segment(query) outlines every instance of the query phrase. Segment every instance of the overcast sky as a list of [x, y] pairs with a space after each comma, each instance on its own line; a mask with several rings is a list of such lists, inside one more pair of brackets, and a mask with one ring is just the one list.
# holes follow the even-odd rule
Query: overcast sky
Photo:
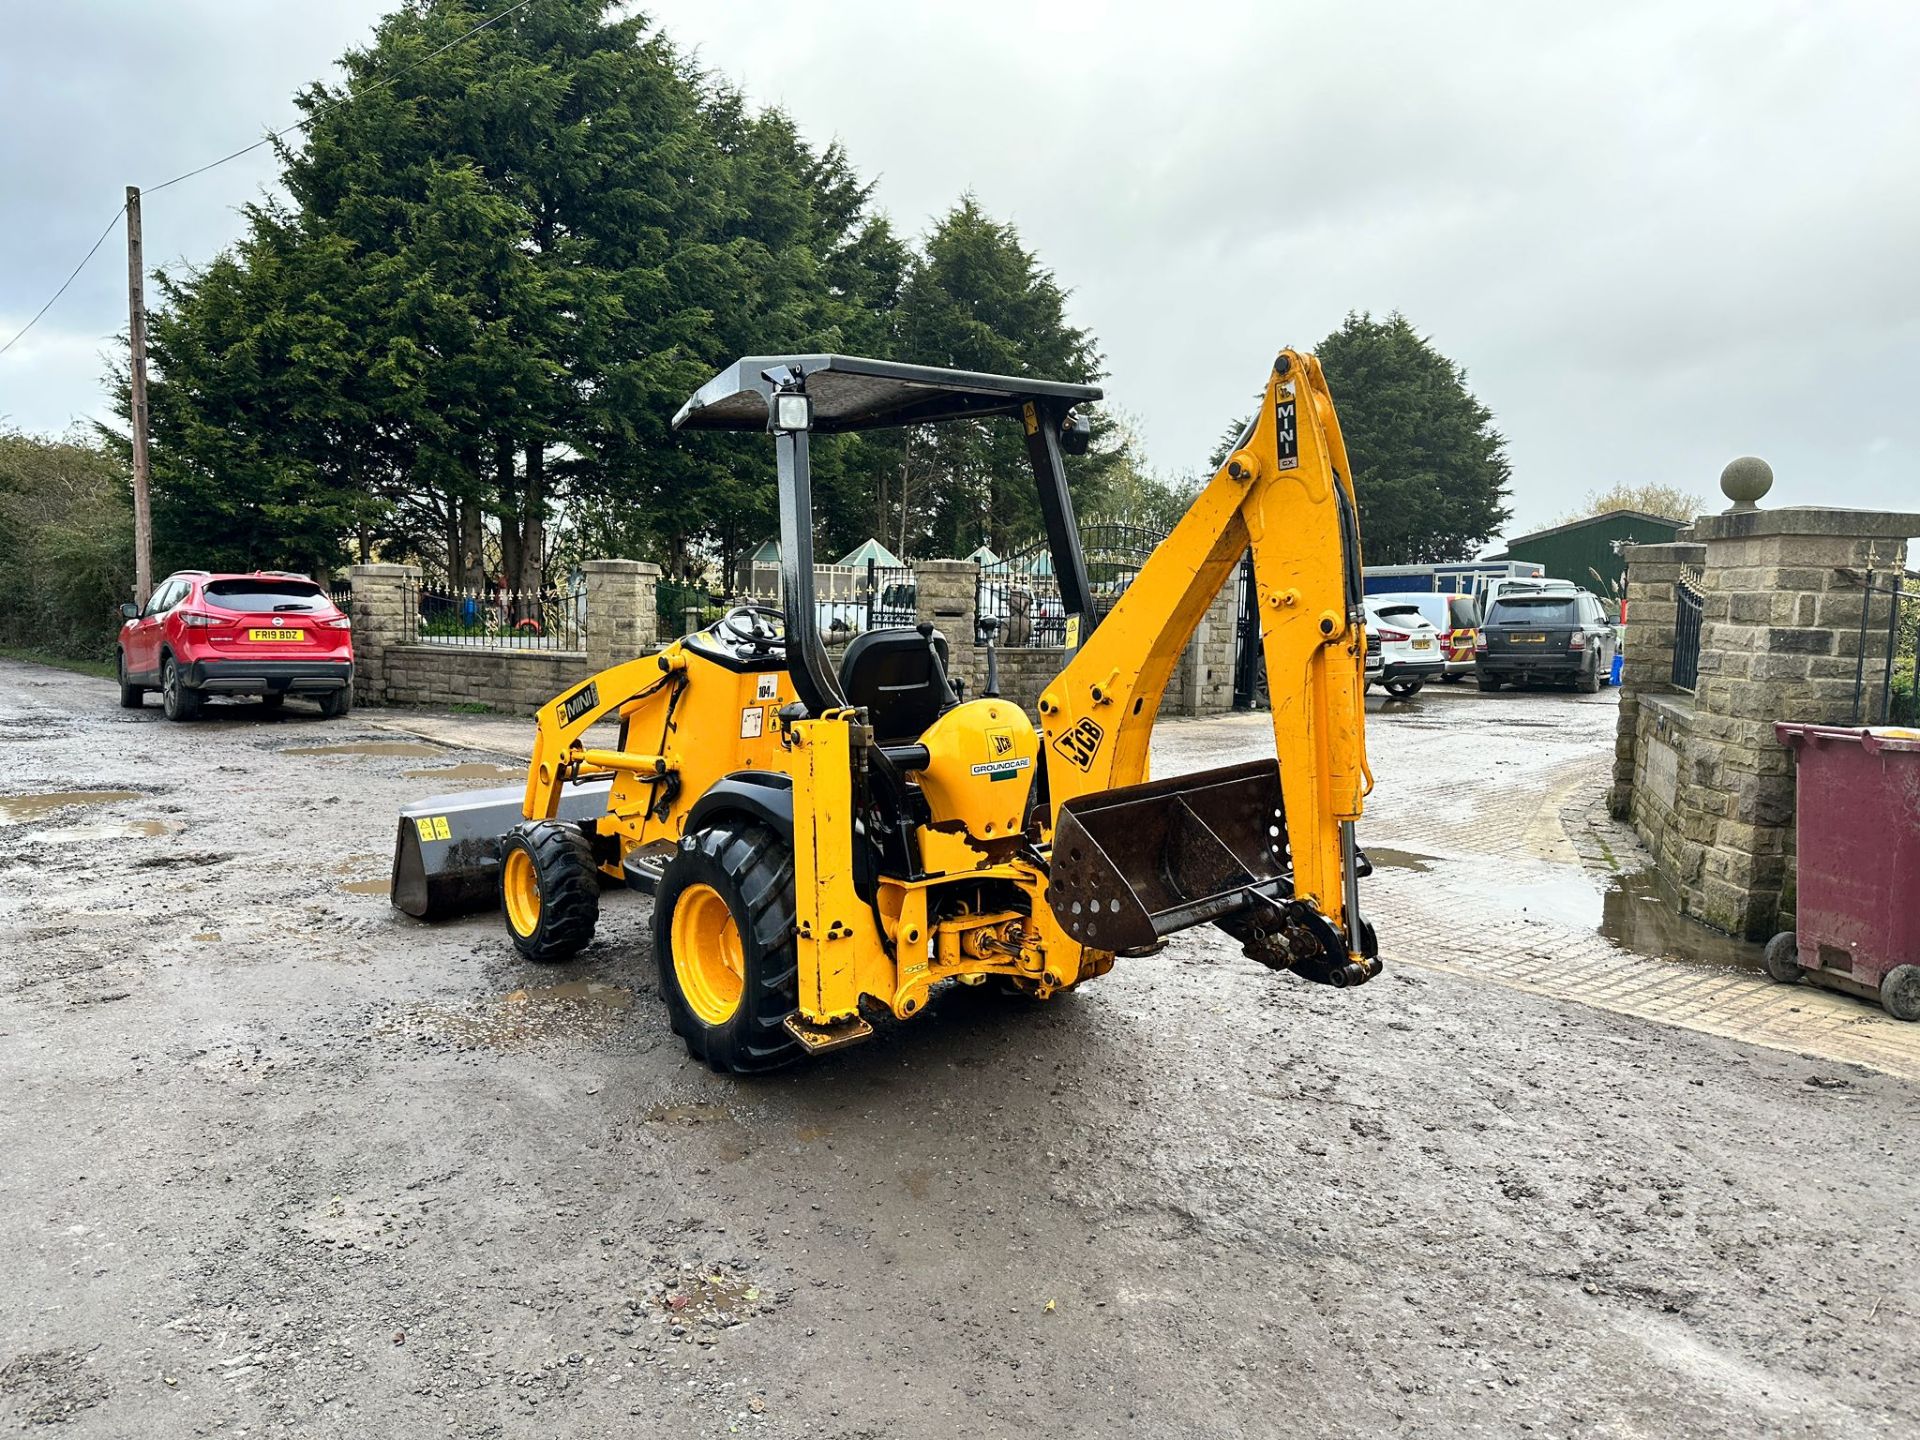
[[[1762, 454], [1779, 477], [1769, 502], [1920, 507], [1920, 4], [1722, 0], [1588, 6], [1529, 3], [990, 3], [925, 5], [873, 0], [794, 6], [663, 0], [645, 9], [757, 101], [785, 106], [814, 141], [841, 138], [900, 227], [916, 234], [965, 189], [1012, 222], [1071, 292], [1071, 318], [1096, 333], [1107, 358], [1109, 398], [1138, 417], [1154, 464], [1171, 473], [1196, 469], [1282, 344], [1312, 346], [1350, 310], [1403, 311], [1468, 373], [1511, 444], [1514, 532], [1554, 522], [1586, 492], [1620, 479], [1669, 481], [1716, 499], [1719, 468], [1735, 454]], [[129, 182], [152, 186], [297, 119], [291, 95], [369, 33], [382, 1], [0, 0], [0, 344], [26, 322], [105, 226]], [[0, 363], [0, 418], [41, 431], [103, 412], [104, 356], [125, 319], [125, 255], [117, 231], [66, 296]], [[144, 207], [149, 265], [204, 260], [239, 233], [238, 207], [274, 180], [264, 151], [151, 196]]]

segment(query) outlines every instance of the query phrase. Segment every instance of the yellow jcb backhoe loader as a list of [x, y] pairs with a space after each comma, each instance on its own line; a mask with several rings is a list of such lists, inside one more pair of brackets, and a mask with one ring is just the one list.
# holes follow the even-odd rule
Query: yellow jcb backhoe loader
[[[1212, 921], [1267, 966], [1343, 987], [1379, 973], [1374, 935], [1359, 913], [1354, 829], [1369, 782], [1364, 752], [1361, 563], [1352, 480], [1334, 408], [1315, 358], [1288, 350], [1276, 358], [1258, 412], [1231, 455], [1097, 626], [1061, 458], [1087, 443], [1075, 406], [1101, 398], [1097, 388], [823, 355], [744, 358], [712, 379], [673, 418], [677, 429], [770, 430], [777, 449], [783, 609], [738, 606], [711, 627], [604, 671], [543, 707], [524, 795], [442, 797], [404, 812], [395, 862], [395, 904], [429, 918], [472, 905], [497, 883], [512, 941], [529, 960], [563, 960], [592, 938], [603, 876], [654, 892], [653, 947], [673, 1029], [716, 1070], [757, 1071], [866, 1038], [871, 1015], [915, 1016], [939, 984], [1000, 982], [1044, 999], [1157, 947], [1169, 933]], [[817, 632], [808, 444], [811, 434], [1003, 416], [1023, 428], [1066, 615], [1066, 663], [1040, 697], [1038, 731], [1018, 705], [995, 694], [990, 636], [984, 693], [973, 699], [947, 674], [948, 642], [931, 624], [866, 632], [832, 666]], [[1169, 676], [1196, 623], [1251, 546], [1277, 759], [1149, 782], [1148, 739]], [[617, 742], [590, 745], [589, 731], [617, 717]]]

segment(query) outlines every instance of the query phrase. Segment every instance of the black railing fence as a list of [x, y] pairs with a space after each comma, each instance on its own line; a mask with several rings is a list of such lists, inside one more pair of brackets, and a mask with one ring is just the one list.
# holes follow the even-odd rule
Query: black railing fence
[[1697, 579], [1684, 575], [1675, 584], [1676, 611], [1675, 634], [1671, 680], [1677, 688], [1693, 692], [1697, 684], [1701, 631], [1702, 594]]
[[499, 586], [470, 590], [426, 581], [405, 583], [403, 590], [402, 627], [405, 635], [424, 644], [547, 650], [578, 650], [584, 648], [588, 620], [584, 580], [524, 593]]
[[[1066, 642], [1066, 610], [1046, 542], [1039, 540], [981, 568], [976, 605], [978, 618], [999, 620], [997, 642], [1011, 647], [1063, 647]], [[1111, 611], [1165, 533], [1138, 526], [1095, 523], [1082, 529], [1082, 543], [1095, 622]]]
[[[1855, 724], [1907, 726], [1920, 725], [1920, 577], [1870, 575], [1866, 586], [1856, 653], [1856, 678], [1854, 717]], [[1868, 662], [1868, 649], [1879, 649], [1884, 635], [1884, 656]]]
[[334, 579], [328, 587], [329, 597], [334, 606], [344, 614], [351, 615], [353, 590], [351, 579]]

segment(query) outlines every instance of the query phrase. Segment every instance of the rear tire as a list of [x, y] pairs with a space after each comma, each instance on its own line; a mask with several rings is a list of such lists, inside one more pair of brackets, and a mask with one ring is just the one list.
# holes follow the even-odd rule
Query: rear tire
[[1499, 677], [1489, 674], [1481, 674], [1476, 677], [1478, 688], [1484, 692], [1495, 692], [1501, 689], [1503, 682]]
[[346, 715], [351, 711], [352, 699], [351, 685], [321, 695], [318, 700], [320, 713], [323, 719], [335, 719]]
[[1445, 673], [1440, 677], [1442, 683], [1450, 685], [1457, 683], [1463, 678], [1461, 674], [1456, 672]]
[[1881, 1003], [1888, 1014], [1899, 1020], [1910, 1022], [1920, 1020], [1920, 966], [1905, 964], [1892, 969], [1883, 977], [1880, 988]]
[[1591, 659], [1576, 679], [1575, 686], [1580, 693], [1589, 694], [1598, 694], [1602, 687], [1597, 655]]
[[520, 824], [507, 834], [501, 849], [502, 908], [515, 949], [529, 961], [545, 964], [571, 959], [591, 941], [597, 924], [599, 901], [598, 874], [590, 844], [578, 826], [551, 820]]
[[170, 721], [183, 722], [191, 720], [199, 714], [202, 702], [200, 693], [186, 685], [180, 669], [172, 657], [168, 656], [162, 661], [162, 696], [164, 713]]
[[1424, 684], [1423, 679], [1410, 679], [1392, 680], [1383, 682], [1387, 694], [1396, 699], [1408, 699], [1419, 693]]
[[123, 650], [117, 650], [117, 663], [119, 687], [119, 703], [122, 708], [138, 709], [143, 707], [145, 688], [129, 683], [125, 654]]
[[684, 837], [666, 866], [655, 896], [653, 930], [660, 985], [674, 1032], [683, 1038], [689, 1054], [719, 1071], [745, 1074], [770, 1070], [792, 1063], [804, 1052], [783, 1022], [797, 1007], [794, 868], [790, 845], [768, 826], [747, 820], [723, 821]]
[[1768, 941], [1763, 952], [1762, 967], [1770, 979], [1783, 984], [1799, 983], [1804, 971], [1798, 962], [1797, 935], [1793, 932], [1780, 932]]

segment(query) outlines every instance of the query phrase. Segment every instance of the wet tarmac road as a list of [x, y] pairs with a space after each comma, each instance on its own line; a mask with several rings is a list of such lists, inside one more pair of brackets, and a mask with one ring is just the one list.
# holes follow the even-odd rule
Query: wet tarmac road
[[[1049, 1006], [961, 993], [861, 1049], [756, 1083], [714, 1076], [684, 1058], [655, 998], [642, 898], [609, 896], [600, 937], [579, 963], [548, 971], [518, 963], [490, 917], [430, 930], [393, 914], [380, 893], [398, 804], [488, 758], [396, 738], [373, 710], [336, 722], [222, 706], [189, 727], [116, 708], [104, 682], [0, 663], [0, 793], [131, 792], [0, 814], [0, 1289], [0, 1421], [66, 1420], [66, 1434], [601, 1435], [654, 1426], [676, 1435], [1911, 1435], [1917, 1429], [1914, 1088], [1882, 1074], [1621, 1017], [1434, 967], [1560, 899], [1460, 900], [1466, 923], [1411, 919], [1476, 863], [1518, 880], [1599, 834], [1566, 825], [1612, 732], [1608, 697], [1436, 695], [1371, 716], [1380, 874], [1369, 884], [1391, 969], [1374, 985], [1339, 994], [1271, 975], [1204, 930]], [[1166, 726], [1160, 768], [1223, 764], [1259, 751], [1258, 720]]]

